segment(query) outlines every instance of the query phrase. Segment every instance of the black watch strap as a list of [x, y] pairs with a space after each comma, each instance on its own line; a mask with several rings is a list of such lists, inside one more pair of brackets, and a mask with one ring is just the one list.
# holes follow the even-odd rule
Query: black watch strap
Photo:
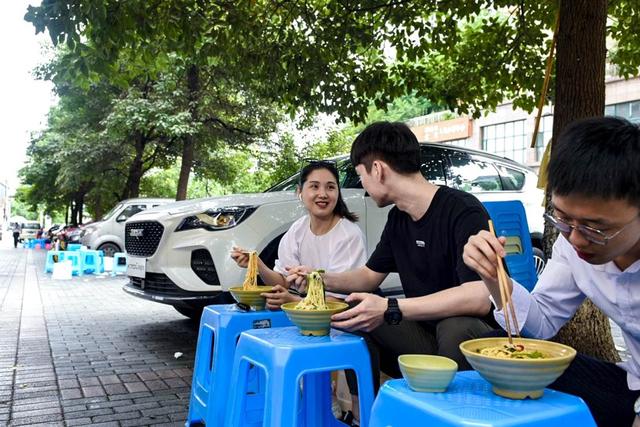
[[399, 308], [398, 302], [396, 298], [388, 298], [388, 305], [387, 309], [384, 314], [384, 320], [390, 325], [397, 325], [401, 322], [402, 318], [402, 313]]

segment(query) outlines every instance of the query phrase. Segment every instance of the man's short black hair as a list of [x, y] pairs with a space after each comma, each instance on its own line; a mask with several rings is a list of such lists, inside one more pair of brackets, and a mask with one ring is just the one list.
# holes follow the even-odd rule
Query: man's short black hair
[[552, 193], [562, 196], [576, 194], [587, 197], [596, 197], [608, 200], [615, 199], [626, 200], [631, 204], [640, 207], [640, 127], [626, 120], [614, 117], [600, 117], [580, 120], [569, 124], [561, 134], [552, 152], [548, 170], [548, 188]]
[[354, 167], [363, 164], [366, 170], [370, 172], [373, 160], [383, 160], [396, 172], [402, 174], [408, 174], [420, 171], [420, 148], [416, 137], [405, 123], [381, 121], [371, 124], [360, 133], [353, 142], [351, 149], [351, 161]]

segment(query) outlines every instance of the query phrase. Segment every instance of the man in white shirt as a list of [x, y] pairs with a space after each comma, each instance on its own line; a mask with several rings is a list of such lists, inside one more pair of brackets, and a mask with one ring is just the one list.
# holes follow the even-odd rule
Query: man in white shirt
[[[599, 426], [640, 426], [640, 284], [640, 127], [622, 119], [605, 117], [582, 120], [569, 125], [557, 140], [548, 170], [548, 189], [551, 193], [554, 212], [544, 218], [561, 232], [553, 248], [553, 256], [530, 295], [524, 287], [511, 279], [509, 285], [522, 335], [545, 339], [551, 338], [573, 315], [587, 297], [621, 328], [631, 359], [618, 365], [598, 360], [579, 354], [562, 376], [549, 387], [579, 396], [585, 400]], [[463, 254], [464, 262], [479, 274], [490, 292], [495, 305], [494, 315], [501, 325], [505, 325], [496, 272], [497, 256], [505, 257], [504, 238], [498, 239], [487, 231], [482, 231], [469, 239]]]

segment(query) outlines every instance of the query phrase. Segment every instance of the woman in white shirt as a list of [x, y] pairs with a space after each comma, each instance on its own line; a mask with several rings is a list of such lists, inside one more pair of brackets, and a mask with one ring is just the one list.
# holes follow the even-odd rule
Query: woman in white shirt
[[[347, 271], [363, 265], [366, 261], [366, 252], [363, 235], [360, 229], [355, 223], [357, 217], [349, 211], [340, 193], [338, 172], [335, 163], [326, 161], [312, 161], [301, 170], [297, 195], [309, 213], [295, 222], [281, 239], [278, 250], [278, 257], [272, 270], [260, 258], [258, 262], [258, 271], [265, 284], [274, 285], [272, 292], [264, 294], [267, 299], [267, 309], [278, 309], [282, 303], [300, 300], [300, 297], [289, 292], [285, 278], [288, 274], [287, 267], [304, 265], [311, 269], [320, 269], [337, 272]], [[231, 256], [239, 266], [246, 268], [248, 261], [248, 255], [242, 248], [234, 247]], [[343, 295], [327, 294], [341, 299]]]

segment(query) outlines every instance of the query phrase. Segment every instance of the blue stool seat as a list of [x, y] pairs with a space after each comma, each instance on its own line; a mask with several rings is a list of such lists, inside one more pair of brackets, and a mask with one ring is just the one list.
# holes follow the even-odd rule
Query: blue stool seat
[[80, 256], [82, 257], [83, 265], [83, 273], [99, 273], [103, 272], [103, 264], [100, 256], [99, 251], [93, 250], [80, 250]]
[[285, 326], [290, 326], [291, 323], [283, 311], [252, 311], [246, 312], [238, 310], [235, 304], [213, 305], [205, 307], [201, 319], [195, 359], [188, 418], [185, 426], [190, 426], [194, 424], [205, 423], [209, 425], [222, 424], [226, 413], [229, 382], [237, 342], [241, 332], [256, 328], [267, 328]]
[[67, 246], [66, 250], [69, 251], [77, 251], [81, 250], [82, 246], [82, 244], [79, 244], [69, 243]]
[[64, 261], [70, 260], [72, 263], [72, 275], [83, 275], [83, 261], [79, 251], [66, 251], [64, 255]]
[[494, 426], [507, 427], [566, 427], [570, 426], [591, 427], [596, 425], [585, 403], [578, 397], [548, 389], [540, 399], [512, 400], [495, 395], [491, 390], [491, 385], [475, 371], [458, 372], [445, 393], [423, 393], [411, 391], [404, 379], [388, 381], [382, 386], [373, 406], [370, 427], [414, 427], [418, 425], [427, 425], [431, 427], [475, 426], [489, 427]]
[[127, 257], [126, 253], [116, 252], [113, 257], [113, 262], [112, 275], [114, 276], [119, 273], [126, 273], [127, 269]]
[[55, 263], [63, 261], [64, 259], [65, 252], [61, 251], [49, 250], [47, 253], [45, 264], [44, 272], [47, 273], [53, 272], [53, 268]]
[[331, 411], [331, 395], [330, 372], [336, 370], [353, 369], [357, 375], [361, 425], [368, 426], [370, 410], [373, 402], [373, 383], [368, 350], [362, 337], [332, 329], [329, 335], [324, 337], [302, 336], [297, 327], [279, 328], [251, 330], [242, 333], [238, 342], [232, 371], [229, 409], [224, 425], [228, 427], [246, 426], [253, 416], [248, 409], [252, 396], [247, 394], [248, 376], [252, 365], [263, 370], [266, 377], [264, 399], [265, 405], [257, 424], [266, 427], [320, 427], [345, 425], [334, 417]]

